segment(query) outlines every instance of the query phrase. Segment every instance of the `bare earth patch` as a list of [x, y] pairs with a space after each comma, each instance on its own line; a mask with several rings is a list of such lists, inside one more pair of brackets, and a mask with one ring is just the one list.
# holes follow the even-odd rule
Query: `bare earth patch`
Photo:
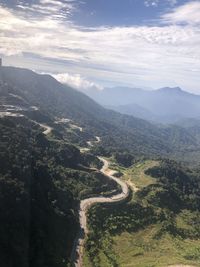
[[139, 188], [129, 179], [127, 182], [127, 183], [133, 190], [135, 192], [139, 191]]

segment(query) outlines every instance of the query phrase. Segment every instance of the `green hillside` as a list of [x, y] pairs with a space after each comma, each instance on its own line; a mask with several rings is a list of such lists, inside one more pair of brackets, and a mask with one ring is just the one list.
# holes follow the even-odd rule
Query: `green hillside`
[[[148, 266], [161, 267], [177, 264], [185, 264], [189, 265], [200, 266], [200, 243], [199, 239], [200, 199], [200, 180], [199, 173], [186, 169], [172, 161], [162, 161], [160, 164], [146, 170], [147, 162], [143, 165], [143, 174], [141, 165], [139, 172], [135, 166], [135, 172], [140, 173], [140, 179], [149, 178], [149, 185], [142, 188], [127, 202], [119, 205], [112, 206], [104, 205], [94, 207], [90, 210], [88, 215], [90, 224], [90, 234], [87, 241], [84, 260], [84, 266], [111, 266], [122, 267], [129, 266], [146, 267]], [[155, 179], [152, 184], [152, 179]]]
[[[101, 155], [112, 158], [112, 167], [119, 171], [119, 175], [125, 172], [124, 179], [136, 184], [141, 190], [126, 203], [92, 208], [90, 212], [90, 227], [92, 231], [87, 243], [85, 260], [93, 266], [120, 266], [123, 256], [118, 252], [119, 248], [114, 242], [121, 242], [121, 237], [128, 232], [132, 238], [149, 235], [148, 231], [152, 230], [155, 235], [149, 237], [149, 243], [158, 236], [165, 238], [172, 243], [175, 238], [189, 239], [189, 242], [199, 238], [197, 222], [191, 229], [188, 224], [193, 220], [198, 222], [199, 215], [199, 181], [198, 172], [185, 169], [186, 164], [198, 166], [200, 155], [200, 143], [198, 127], [192, 129], [179, 125], [166, 127], [154, 125], [146, 121], [105, 109], [83, 94], [69, 87], [62, 85], [49, 75], [40, 75], [25, 69], [2, 67], [0, 71], [0, 127], [1, 145], [0, 162], [1, 166], [0, 175], [0, 207], [1, 211], [0, 240], [0, 258], [2, 267], [63, 267], [70, 264], [70, 255], [74, 239], [79, 228], [78, 215], [79, 204], [82, 199], [94, 196], [108, 196], [119, 191], [119, 186], [113, 181], [104, 176], [99, 170], [103, 165], [97, 157]], [[197, 251], [192, 245], [192, 251], [186, 256], [182, 253], [182, 262], [194, 262], [194, 257], [198, 258], [198, 242], [196, 241]], [[134, 251], [140, 257], [147, 252], [148, 248], [142, 252], [136, 247]], [[165, 158], [171, 158], [182, 161], [182, 165], [168, 160], [161, 161]], [[100, 136], [100, 142], [96, 142], [96, 136]], [[160, 235], [163, 230], [166, 235]], [[163, 162], [159, 167], [158, 162]], [[150, 168], [146, 173], [143, 171]]]

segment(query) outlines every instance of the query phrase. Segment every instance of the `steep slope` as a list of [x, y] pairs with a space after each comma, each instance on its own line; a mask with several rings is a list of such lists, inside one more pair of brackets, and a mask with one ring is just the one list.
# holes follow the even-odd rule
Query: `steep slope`
[[76, 118], [80, 120], [87, 118], [91, 116], [95, 113], [101, 112], [102, 108], [83, 94], [80, 93], [69, 87], [66, 87], [57, 82], [54, 78], [48, 75], [41, 75], [37, 74], [32, 71], [26, 69], [22, 69], [9, 67], [2, 67], [0, 71], [0, 76], [3, 81], [10, 86], [16, 92], [21, 95], [22, 94], [24, 98], [28, 103], [33, 104], [41, 109], [48, 110], [51, 114], [56, 115], [64, 115], [74, 119]]
[[129, 150], [137, 156], [168, 156], [173, 154], [177, 149], [181, 153], [188, 150], [199, 150], [199, 145], [198, 140], [190, 134], [187, 130], [180, 127], [176, 127], [160, 128], [146, 121], [112, 111], [104, 108], [85, 95], [69, 87], [62, 85], [49, 75], [39, 75], [29, 70], [9, 67], [3, 67], [0, 69], [1, 89], [5, 94], [4, 99], [4, 107], [8, 100], [8, 95], [16, 95], [22, 98], [24, 103], [30, 107], [35, 107], [53, 121], [59, 118], [71, 119], [84, 129], [88, 134], [97, 135], [102, 137], [102, 142], [99, 146], [98, 153], [109, 154], [119, 150]]

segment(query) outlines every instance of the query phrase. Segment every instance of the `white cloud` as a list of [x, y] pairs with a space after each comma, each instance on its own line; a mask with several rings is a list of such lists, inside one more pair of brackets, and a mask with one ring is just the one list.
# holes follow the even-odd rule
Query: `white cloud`
[[[190, 70], [200, 69], [200, 30], [196, 23], [200, 17], [198, 12], [199, 2], [191, 2], [193, 3], [176, 8], [172, 12], [162, 16], [162, 20], [173, 23], [156, 27], [148, 26], [116, 27], [83, 28], [75, 26], [69, 21], [63, 21], [61, 11], [60, 16], [56, 12], [52, 15], [44, 15], [40, 19], [31, 15], [30, 19], [26, 17], [26, 7], [18, 12], [0, 6], [0, 53], [6, 56], [30, 53], [45, 59], [57, 60], [52, 64], [57, 64], [55, 70], [59, 65], [59, 59], [62, 63], [62, 69], [57, 71], [61, 73], [69, 72], [74, 74], [65, 74], [65, 78], [71, 86], [87, 88], [98, 85], [90, 84], [90, 80], [94, 81], [98, 80], [105, 84], [111, 82], [116, 84], [120, 83], [129, 84], [140, 86], [144, 85], [153, 87], [157, 87], [169, 85], [178, 85], [189, 88], [198, 88], [200, 83], [200, 77], [198, 73]], [[45, 4], [49, 7], [55, 7], [59, 9], [62, 5], [61, 1], [49, 0], [40, 0], [41, 10], [45, 11]], [[190, 20], [187, 25], [180, 25], [175, 22]], [[63, 4], [71, 4], [71, 1], [67, 1]], [[36, 9], [34, 5], [27, 8]], [[70, 67], [68, 71], [67, 67], [70, 61]], [[36, 63], [33, 68], [39, 68]], [[47, 13], [51, 13], [47, 8]], [[69, 13], [71, 10], [68, 5]]]
[[181, 6], [174, 8], [172, 12], [165, 14], [162, 17], [164, 21], [164, 22], [173, 23], [177, 23], [196, 24], [200, 24], [200, 1], [194, 1], [186, 3], [182, 6]]
[[95, 83], [90, 81], [83, 77], [79, 74], [72, 74], [66, 73], [62, 73], [60, 74], [53, 74], [52, 76], [60, 82], [64, 84], [66, 84], [81, 91], [85, 91], [93, 89], [94, 90], [102, 90], [103, 88], [99, 85]]
[[36, 16], [36, 15], [41, 17], [42, 15], [44, 19], [44, 17], [65, 19], [68, 18], [75, 9], [75, 1], [73, 0], [67, 0], [63, 1], [59, 0], [38, 0], [38, 3], [35, 3], [31, 5], [27, 5], [19, 4], [17, 5], [18, 9], [18, 10], [25, 11], [30, 17], [32, 16]]

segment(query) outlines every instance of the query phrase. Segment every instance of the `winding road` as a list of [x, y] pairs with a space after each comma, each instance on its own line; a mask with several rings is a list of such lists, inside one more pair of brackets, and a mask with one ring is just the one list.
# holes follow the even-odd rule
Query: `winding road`
[[[101, 172], [109, 178], [107, 179], [111, 179], [113, 180], [121, 186], [121, 193], [116, 195], [114, 195], [111, 197], [103, 197], [101, 196], [85, 199], [80, 202], [79, 217], [80, 226], [80, 230], [74, 242], [72, 251], [71, 256], [71, 261], [74, 265], [76, 267], [82, 267], [82, 262], [84, 246], [85, 239], [88, 233], [87, 222], [87, 212], [89, 208], [93, 205], [97, 203], [114, 203], [119, 202], [126, 199], [129, 195], [129, 189], [127, 184], [118, 178], [114, 176], [115, 171], [109, 169], [109, 161], [101, 157], [97, 157], [103, 162], [103, 166], [100, 171]], [[101, 138], [97, 137], [96, 136], [96, 141], [92, 141], [95, 143], [99, 143]], [[88, 144], [89, 146], [93, 146], [93, 143], [89, 141]]]
[[50, 134], [53, 129], [53, 128], [45, 124], [40, 123], [36, 123], [38, 124], [43, 128], [45, 129], [43, 132], [44, 135], [46, 135]]
[[[88, 233], [87, 222], [87, 212], [89, 208], [93, 205], [97, 203], [114, 203], [119, 202], [126, 199], [129, 195], [129, 188], [127, 184], [123, 181], [113, 175], [117, 172], [116, 171], [109, 169], [109, 161], [101, 157], [98, 157], [101, 162], [102, 160], [103, 166], [100, 171], [102, 173], [108, 177], [108, 179], [112, 179], [113, 180], [118, 184], [120, 185], [121, 189], [121, 193], [110, 197], [102, 197], [101, 195], [96, 197], [90, 198], [85, 199], [80, 202], [79, 215], [80, 229], [75, 240], [74, 241], [72, 250], [71, 255], [71, 261], [74, 265], [76, 267], [82, 267], [82, 260], [83, 256], [84, 246], [85, 239]], [[45, 124], [35, 122], [44, 128], [43, 134], [47, 135], [50, 134], [53, 128]], [[89, 147], [93, 147], [95, 143], [96, 144], [97, 144], [101, 141], [100, 137], [96, 136], [95, 135], [96, 140], [94, 141], [88, 141], [87, 144]], [[90, 150], [90, 148], [80, 148], [81, 154]], [[75, 124], [71, 124], [72, 128], [81, 130], [82, 131], [84, 130], [80, 127], [76, 126]]]

